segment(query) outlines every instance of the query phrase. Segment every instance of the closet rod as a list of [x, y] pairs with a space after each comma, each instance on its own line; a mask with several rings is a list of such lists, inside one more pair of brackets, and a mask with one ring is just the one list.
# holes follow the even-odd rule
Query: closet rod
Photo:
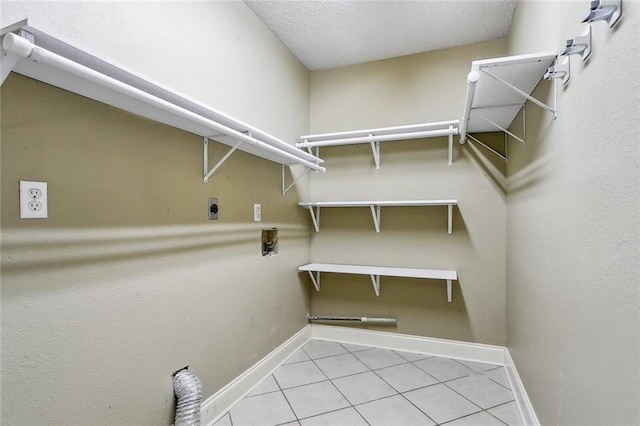
[[216, 131], [288, 159], [295, 163], [302, 164], [316, 171], [325, 172], [326, 168], [288, 152], [282, 150], [235, 130], [211, 120], [136, 88], [45, 49], [32, 43], [28, 40], [13, 33], [9, 33], [4, 36], [2, 44], [4, 49], [23, 58], [54, 67], [134, 99], [204, 126]]
[[464, 115], [460, 123], [460, 130], [459, 132], [460, 136], [459, 143], [464, 144], [467, 138], [467, 131], [468, 123], [470, 119], [471, 109], [475, 92], [476, 84], [478, 81], [480, 76], [478, 71], [471, 71], [467, 77], [467, 89], [465, 103]]
[[379, 135], [371, 135], [356, 137], [320, 141], [310, 141], [296, 143], [296, 147], [300, 148], [307, 147], [321, 147], [362, 143], [367, 142], [372, 142], [393, 141], [411, 139], [434, 137], [454, 135], [458, 135], [458, 128], [453, 128], [449, 129], [442, 129], [417, 132]]

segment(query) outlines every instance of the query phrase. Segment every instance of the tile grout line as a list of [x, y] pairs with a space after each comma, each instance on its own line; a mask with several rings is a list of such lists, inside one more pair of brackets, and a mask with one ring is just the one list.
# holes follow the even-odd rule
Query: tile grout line
[[[333, 342], [347, 352], [313, 358], [305, 348], [313, 339], [299, 349], [309, 359], [292, 362], [285, 364], [287, 360], [278, 366], [293, 365], [311, 361], [326, 379], [290, 387], [288, 390], [325, 382], [329, 382], [348, 404], [348, 406], [335, 409], [309, 416], [301, 419], [295, 411], [278, 380], [273, 373], [264, 379], [271, 377], [274, 381], [278, 389], [255, 395], [248, 395], [244, 397], [247, 398], [279, 392], [283, 396], [294, 416], [296, 424], [301, 425], [301, 421], [351, 408], [355, 410], [366, 424], [371, 425], [359, 411], [357, 407], [370, 403], [394, 397], [399, 395], [435, 424], [445, 424], [484, 412], [504, 424], [509, 424], [488, 411], [515, 402], [513, 390], [494, 379], [484, 374], [505, 367], [499, 365], [483, 370], [477, 370], [468, 366], [456, 359], [424, 354], [424, 358], [412, 360], [405, 358], [400, 351], [382, 348], [361, 346], [358, 350], [352, 351], [339, 342]], [[415, 391], [437, 385], [441, 384], [477, 407], [478, 411], [440, 423], [435, 422], [428, 414], [418, 407], [405, 396], [406, 393]], [[514, 399], [509, 400], [484, 409], [469, 398], [452, 388], [448, 383], [475, 375], [479, 375], [493, 383], [509, 391]], [[341, 379], [371, 372], [397, 393], [356, 404], [352, 403], [336, 385], [333, 380]], [[438, 382], [433, 384], [401, 392], [381, 376], [378, 372], [385, 369], [405, 365], [408, 363]], [[442, 381], [414, 363], [433, 358], [450, 359], [469, 370], [468, 374]], [[316, 361], [346, 355], [350, 355], [358, 361], [366, 370], [361, 372], [353, 373], [331, 379], [324, 371]], [[379, 349], [391, 352], [405, 361], [374, 369], [362, 361], [356, 354], [370, 351]], [[234, 421], [231, 415], [231, 409], [226, 412], [230, 425], [234, 426]], [[284, 425], [291, 422], [286, 422], [278, 425]]]
[[502, 420], [491, 414], [488, 410], [495, 408], [501, 405], [504, 405], [511, 402], [515, 401], [515, 399], [498, 404], [485, 409], [477, 404], [469, 398], [447, 385], [447, 383], [459, 379], [469, 377], [473, 374], [480, 374], [474, 371], [472, 374], [454, 379], [450, 380], [446, 382], [441, 383], [454, 392], [473, 404], [482, 410], [474, 413], [473, 413], [453, 419], [449, 420], [447, 423], [452, 421], [457, 420], [477, 414], [481, 412], [484, 412], [500, 421], [501, 423], [505, 423]]
[[[398, 394], [379, 398], [354, 405], [353, 408], [362, 416], [357, 407], [366, 404], [397, 396], [401, 397], [413, 406], [428, 419], [436, 425], [438, 424], [426, 413], [410, 401], [404, 394], [389, 383], [376, 372], [388, 368], [409, 364], [413, 365], [413, 361], [409, 360], [401, 355], [401, 354], [389, 349], [390, 352], [395, 354], [405, 361], [400, 363], [386, 366], [375, 369], [370, 367], [361, 360], [354, 354], [347, 349], [347, 351], [379, 378]], [[430, 377], [431, 377], [439, 383], [441, 382], [438, 379], [432, 376], [427, 372], [414, 365]], [[412, 390], [422, 389], [433, 385], [423, 386]], [[421, 360], [432, 358], [436, 356], [426, 356], [428, 357], [418, 359]], [[347, 377], [358, 374], [363, 374], [361, 373], [354, 373], [354, 374], [342, 377]], [[364, 352], [370, 349], [358, 351], [359, 352]], [[373, 349], [381, 349], [379, 348], [370, 348]]]
[[[316, 364], [315, 359], [312, 359], [312, 361], [317, 368], [318, 368], [331, 384], [342, 396], [352, 409], [353, 408], [357, 413], [364, 420], [367, 425], [371, 425], [360, 413], [351, 402], [344, 394], [327, 375], [320, 367], [320, 366]], [[336, 342], [340, 347], [355, 358], [364, 365], [357, 357], [341, 344]], [[325, 359], [329, 357], [324, 357], [322, 358], [316, 358], [319, 359]], [[333, 355], [335, 356], [344, 355], [344, 354]], [[332, 411], [338, 411], [337, 409]], [[369, 367], [365, 365], [367, 368]], [[325, 414], [327, 413], [322, 413]]]
[[[466, 368], [470, 371], [469, 374], [443, 381], [436, 378], [418, 366], [413, 363], [416, 361], [408, 361], [413, 365], [418, 368], [426, 374], [438, 381], [438, 383], [433, 384], [414, 389], [409, 390], [403, 393], [400, 393], [404, 398], [438, 425], [432, 418], [409, 400], [404, 394], [405, 393], [427, 388], [438, 384], [442, 384], [477, 407], [481, 410], [460, 417], [451, 419], [441, 425], [457, 420], [484, 412], [502, 423], [506, 423], [488, 411], [499, 406], [507, 404], [514, 401], [514, 399], [496, 405], [485, 409], [470, 399], [458, 392], [447, 384], [453, 381], [469, 377], [475, 374], [478, 374], [487, 379], [499, 385], [512, 392], [512, 390], [491, 379], [490, 377], [486, 377], [481, 371], [476, 371], [460, 362], [454, 359], [460, 365]], [[497, 366], [494, 368], [483, 371], [490, 371], [505, 367]]]
[[[404, 395], [406, 392], [415, 391], [413, 390], [423, 389], [427, 387], [435, 385], [435, 384], [409, 390], [405, 392], [401, 392], [389, 383], [374, 370], [373, 372], [382, 380], [394, 389], [398, 394], [400, 396], [413, 406], [435, 424], [438, 424], [429, 415], [417, 406]], [[425, 372], [421, 369], [418, 370], [422, 371], [430, 377], [431, 377], [439, 383], [438, 379], [430, 375], [429, 373]], [[420, 368], [416, 366], [410, 361], [407, 361], [407, 363], [412, 365], [417, 368]], [[393, 367], [391, 366], [387, 367], [384, 368]], [[405, 365], [403, 364], [397, 364], [400, 365]], [[405, 359], [404, 357], [401, 358]], [[377, 369], [380, 370], [382, 369]]]
[[[273, 379], [278, 387], [280, 393], [281, 393], [295, 417], [296, 421], [300, 424], [298, 416], [292, 406], [290, 402], [286, 396], [282, 387], [273, 373], [269, 376], [273, 377]], [[283, 365], [281, 365], [277, 368], [279, 368]]]
[[[338, 354], [321, 357], [314, 359], [302, 346], [301, 350], [309, 357], [309, 359], [320, 372], [325, 376], [326, 380], [293, 387], [287, 389], [292, 389], [297, 387], [301, 387], [316, 383], [321, 383], [327, 381], [333, 386], [349, 405], [350, 406], [327, 411], [303, 418], [305, 420], [349, 408], [353, 408], [358, 414], [362, 419], [362, 415], [357, 411], [353, 405], [320, 367], [315, 361], [317, 359], [325, 359], [336, 356], [345, 355], [343, 354]], [[299, 424], [302, 419], [299, 418], [297, 413], [293, 409], [293, 407], [291, 408]], [[345, 350], [347, 354], [352, 354], [348, 349], [343, 347], [340, 343], [336, 343]], [[368, 421], [363, 418], [363, 419], [367, 425], [370, 425]], [[291, 405], [287, 398], [287, 402]], [[286, 394], [285, 397], [286, 400]]]
[[[469, 370], [468, 374], [442, 381], [433, 376], [413, 363], [424, 359], [437, 358], [433, 356], [414, 361], [408, 360], [401, 355], [392, 350], [389, 351], [399, 356], [406, 361], [398, 364], [394, 364], [376, 369], [371, 368], [350, 351], [339, 343], [336, 342], [344, 349], [366, 367], [369, 371], [373, 373], [389, 386], [396, 392], [437, 425], [438, 423], [433, 420], [430, 416], [414, 404], [403, 394], [405, 393], [399, 391], [378, 374], [377, 371], [387, 368], [408, 364], [414, 365], [426, 374], [435, 379], [438, 383], [413, 389], [407, 392], [414, 391], [441, 384], [445, 386], [478, 408], [478, 410], [467, 415], [451, 419], [443, 424], [481, 413], [485, 412], [492, 417], [503, 423], [503, 421], [489, 413], [488, 410], [513, 401], [509, 401], [487, 408], [486, 410], [467, 397], [461, 394], [454, 389], [447, 385], [448, 382], [469, 377], [475, 374], [479, 374], [495, 383], [491, 378], [484, 376], [481, 371], [477, 371], [462, 363], [455, 359], [452, 359], [461, 366]], [[338, 354], [315, 358], [312, 358], [305, 350], [305, 353], [315, 365], [340, 393], [350, 405], [353, 408], [362, 416], [357, 409], [357, 406], [391, 397], [389, 396], [379, 398], [359, 404], [352, 404], [337, 387], [315, 361], [321, 359], [326, 359], [332, 357], [340, 356], [346, 354]], [[337, 377], [338, 378], [343, 378], [365, 373], [364, 372]], [[497, 367], [482, 371], [491, 371], [502, 367], [499, 366], [495, 366]], [[365, 352], [371, 349], [366, 349], [357, 352]], [[380, 348], [370, 348], [374, 350]], [[504, 386], [496, 382], [499, 386]], [[510, 391], [511, 389], [504, 387]], [[340, 410], [333, 410], [332, 412]], [[318, 415], [327, 414], [323, 413]]]
[[[452, 359], [455, 361], [459, 364], [471, 369], [473, 373], [479, 374], [488, 379], [492, 381], [510, 391], [513, 392], [513, 390], [490, 377], [489, 377], [484, 374], [485, 372], [494, 371], [504, 367], [504, 366], [497, 365], [493, 367], [495, 368], [490, 368], [486, 370], [481, 371], [477, 371], [472, 369], [463, 363], [456, 359]], [[481, 363], [476, 363], [479, 364], [483, 364]], [[455, 380], [457, 379], [453, 379], [451, 380]], [[505, 373], [506, 375], [506, 370]]]
[[436, 425], [440, 425], [472, 415], [476, 414], [482, 411], [482, 407], [479, 406], [472, 401], [457, 392], [446, 385], [446, 383], [463, 378], [468, 377], [473, 374], [473, 370], [461, 363], [457, 363], [470, 370], [469, 374], [443, 381], [432, 375], [418, 366], [411, 362], [414, 366], [434, 378], [438, 383], [407, 391], [408, 392], [414, 391], [441, 384], [448, 388], [452, 390], [459, 395], [466, 399], [481, 410], [473, 413], [471, 413], [466, 416], [462, 416], [457, 418], [451, 419], [446, 422], [442, 423], [437, 422], [425, 413], [404, 395], [403, 392], [402, 396], [415, 406], [432, 420]]

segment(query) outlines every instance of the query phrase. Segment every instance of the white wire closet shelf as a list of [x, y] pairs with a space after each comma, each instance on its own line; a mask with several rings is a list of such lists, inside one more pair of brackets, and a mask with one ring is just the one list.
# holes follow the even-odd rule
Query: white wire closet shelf
[[464, 113], [460, 125], [460, 143], [464, 143], [469, 133], [478, 133], [502, 131], [524, 143], [524, 138], [515, 135], [507, 130], [518, 114], [527, 100], [553, 113], [554, 119], [557, 113], [555, 102], [553, 107], [547, 106], [530, 95], [542, 79], [546, 71], [557, 58], [557, 52], [545, 52], [532, 54], [473, 61], [471, 67], [471, 71], [467, 78], [467, 90]]
[[320, 272], [346, 274], [369, 275], [375, 292], [376, 296], [380, 296], [380, 277], [383, 276], [446, 280], [447, 290], [447, 301], [452, 303], [452, 281], [457, 279], [457, 271], [453, 270], [444, 270], [411, 268], [395, 267], [352, 265], [339, 264], [312, 263], [300, 266], [297, 270], [308, 272], [313, 284], [317, 291], [320, 291]]
[[388, 200], [384, 201], [332, 201], [310, 202], [299, 202], [298, 205], [309, 210], [315, 231], [319, 233], [320, 225], [320, 209], [327, 207], [341, 208], [358, 207], [369, 207], [371, 211], [373, 221], [376, 232], [380, 234], [381, 222], [381, 207], [410, 207], [433, 206], [447, 206], [447, 220], [448, 218], [447, 230], [448, 234], [452, 234], [452, 218], [453, 206], [459, 203], [454, 199], [446, 199], [442, 200], [404, 200], [392, 201]]
[[448, 149], [448, 162], [450, 166], [453, 161], [453, 136], [458, 134], [459, 120], [446, 121], [411, 125], [379, 128], [340, 132], [308, 135], [300, 136], [301, 142], [296, 143], [296, 147], [301, 148], [307, 148], [310, 152], [312, 148], [316, 148], [316, 157], [320, 147], [349, 145], [354, 144], [369, 143], [372, 149], [376, 169], [380, 169], [380, 143], [384, 142], [448, 136], [449, 140]]
[[[72, 92], [203, 137], [203, 178], [205, 182], [230, 154], [237, 149], [273, 162], [288, 166], [299, 164], [322, 173], [326, 169], [321, 166], [322, 160], [250, 125], [134, 72], [100, 58], [27, 25], [27, 19], [1, 29], [3, 51], [2, 62], [2, 84], [11, 70], [15, 72]], [[208, 155], [207, 144], [209, 139], [213, 139], [232, 148], [217, 165], [210, 170], [207, 163]]]

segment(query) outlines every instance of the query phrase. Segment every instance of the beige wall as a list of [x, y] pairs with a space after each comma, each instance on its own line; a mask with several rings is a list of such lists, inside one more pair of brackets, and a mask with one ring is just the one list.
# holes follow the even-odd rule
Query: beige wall
[[[202, 138], [152, 122], [15, 74], [6, 80], [1, 92], [2, 272], [2, 424], [71, 423], [134, 424], [171, 424], [174, 407], [171, 373], [187, 364], [200, 377], [206, 399], [304, 326], [309, 304], [309, 287], [297, 277], [296, 267], [309, 259], [309, 222], [297, 204], [296, 190], [280, 196], [280, 165], [238, 152], [232, 155], [207, 185], [202, 182]], [[77, 5], [29, 2], [31, 24], [76, 36], [98, 53], [112, 46], [154, 52], [147, 57], [118, 57], [118, 61], [266, 130], [286, 140], [308, 131], [309, 74], [241, 3], [144, 3], [90, 3], [95, 10]], [[18, 180], [42, 180], [49, 184], [49, 220], [20, 220], [18, 210]], [[201, 50], [197, 56], [166, 48], [171, 28], [183, 38], [193, 24], [194, 33], [210, 41], [217, 58]], [[260, 251], [260, 229], [274, 226], [280, 229], [280, 256], [263, 258]], [[207, 221], [207, 197], [220, 198], [220, 221]], [[252, 222], [253, 202], [262, 203], [263, 223]], [[121, 42], [129, 35], [143, 35], [149, 31], [139, 46]], [[201, 15], [233, 26], [204, 26]], [[227, 148], [213, 143], [212, 158], [219, 158]], [[257, 66], [249, 59], [257, 54], [263, 66]], [[148, 27], [152, 15], [159, 28]]]
[[[321, 291], [312, 293], [312, 312], [318, 315], [390, 316], [398, 319], [397, 332], [419, 335], [503, 345], [506, 340], [505, 309], [505, 192], [501, 181], [490, 178], [487, 170], [500, 171], [498, 163], [484, 163], [469, 146], [460, 146], [456, 140], [453, 166], [447, 166], [447, 138], [382, 143], [381, 169], [376, 171], [369, 145], [322, 148], [320, 154], [329, 169], [322, 175], [311, 174], [311, 199], [315, 201], [431, 199], [453, 198], [459, 200], [459, 208], [454, 210], [453, 235], [447, 235], [446, 207], [382, 208], [382, 233], [375, 233], [369, 209], [324, 209], [321, 213], [321, 231], [312, 236], [311, 257], [316, 262], [364, 264], [458, 270], [460, 282], [454, 283], [453, 303], [446, 303], [445, 281], [404, 279], [383, 276], [381, 296], [375, 297], [369, 278], [328, 274], [323, 274]], [[465, 80], [472, 60], [504, 56], [507, 42], [503, 39], [458, 48], [312, 73], [311, 82], [311, 131], [317, 133], [460, 119], [466, 90]]]
[[93, 1], [68, 1], [4, 0], [2, 4], [2, 26], [28, 16], [29, 24], [82, 48], [146, 76], [272, 134], [291, 143], [306, 130], [299, 128], [301, 122], [306, 127], [308, 120], [308, 91], [291, 88], [307, 87], [309, 73], [257, 17], [240, 1]]
[[[603, 22], [592, 23], [592, 55], [587, 63], [576, 56], [571, 57], [571, 78], [567, 86], [559, 90], [559, 114], [556, 121], [535, 106], [528, 108], [526, 148], [511, 143], [508, 169], [507, 226], [507, 302], [508, 346], [541, 423], [566, 425], [639, 424], [640, 381], [639, 376], [639, 237], [639, 142], [640, 90], [637, 74], [640, 64], [638, 29], [640, 9], [636, 1], [623, 1], [623, 20], [612, 30]], [[581, 34], [584, 28], [579, 19], [589, 6], [587, 2], [525, 2], [518, 3], [509, 42], [510, 54], [554, 50], [561, 47], [566, 39]], [[535, 93], [549, 104], [552, 99], [548, 90], [542, 88]]]

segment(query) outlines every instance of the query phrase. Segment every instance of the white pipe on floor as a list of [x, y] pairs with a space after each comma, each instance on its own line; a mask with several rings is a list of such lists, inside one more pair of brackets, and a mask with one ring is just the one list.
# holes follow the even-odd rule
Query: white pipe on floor
[[104, 87], [175, 115], [199, 124], [229, 136], [291, 160], [296, 163], [304, 165], [314, 170], [325, 173], [326, 168], [256, 139], [159, 98], [73, 61], [35, 45], [28, 40], [13, 33], [9, 33], [4, 36], [2, 44], [4, 49], [23, 58], [54, 67]]
[[358, 322], [372, 324], [383, 324], [387, 325], [396, 324], [397, 320], [394, 318], [384, 318], [362, 317], [354, 317], [332, 316], [307, 316], [308, 321], [313, 322], [313, 321], [328, 322]]

